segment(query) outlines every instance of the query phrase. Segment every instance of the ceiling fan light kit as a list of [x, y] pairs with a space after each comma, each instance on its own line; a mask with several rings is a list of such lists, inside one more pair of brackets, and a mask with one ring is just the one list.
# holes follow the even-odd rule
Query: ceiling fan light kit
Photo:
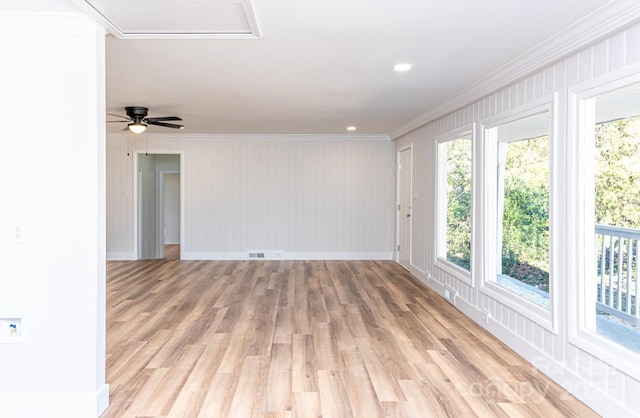
[[183, 125], [165, 122], [168, 121], [182, 121], [182, 119], [176, 116], [157, 117], [149, 118], [147, 117], [148, 111], [148, 107], [136, 106], [129, 106], [124, 108], [128, 117], [112, 114], [109, 115], [118, 117], [124, 119], [119, 121], [107, 121], [110, 122], [116, 122], [127, 123], [127, 127], [123, 130], [128, 130], [136, 134], [139, 134], [145, 131], [148, 125], [154, 125], [177, 129], [184, 129]]
[[140, 134], [146, 130], [147, 126], [146, 124], [140, 121], [136, 121], [128, 124], [128, 129], [132, 132], [136, 134]]

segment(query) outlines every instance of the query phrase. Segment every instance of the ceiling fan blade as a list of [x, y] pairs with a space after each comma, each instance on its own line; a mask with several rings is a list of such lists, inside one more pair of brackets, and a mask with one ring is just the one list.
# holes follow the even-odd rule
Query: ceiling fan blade
[[161, 122], [150, 120], [148, 119], [146, 120], [149, 125], [154, 125], [172, 128], [177, 129], [183, 129], [184, 127], [184, 125], [172, 124]]
[[128, 120], [131, 120], [129, 119], [131, 118], [120, 115], [115, 114], [107, 113], [107, 115], [113, 116], [121, 118]]
[[106, 123], [126, 123], [130, 121], [127, 120], [124, 120], [120, 121], [106, 121]]
[[144, 119], [149, 122], [166, 121], [181, 121], [183, 120], [179, 117], [175, 116], [168, 116], [164, 117], [160, 117], [146, 118]]

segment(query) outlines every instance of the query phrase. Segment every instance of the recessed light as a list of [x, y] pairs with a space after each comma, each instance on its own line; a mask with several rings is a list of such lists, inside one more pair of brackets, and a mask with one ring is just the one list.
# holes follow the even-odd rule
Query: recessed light
[[349, 126], [345, 129], [347, 129], [347, 131], [355, 131], [357, 129], [356, 126]]
[[411, 64], [407, 63], [399, 63], [395, 65], [394, 65], [393, 69], [397, 72], [404, 72], [408, 71], [412, 68]]

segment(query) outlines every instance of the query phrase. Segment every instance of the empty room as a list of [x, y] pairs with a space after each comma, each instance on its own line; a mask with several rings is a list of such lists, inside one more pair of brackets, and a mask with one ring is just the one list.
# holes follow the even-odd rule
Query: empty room
[[640, 269], [640, 2], [636, 0], [342, 1], [214, 0], [33, 0], [0, 3], [0, 112], [4, 120], [2, 176], [0, 298], [0, 418], [225, 417], [631, 417], [640, 415]]

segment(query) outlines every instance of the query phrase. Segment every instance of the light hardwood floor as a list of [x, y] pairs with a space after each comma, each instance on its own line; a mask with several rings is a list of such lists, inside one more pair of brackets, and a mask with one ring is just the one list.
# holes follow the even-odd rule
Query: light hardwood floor
[[164, 247], [164, 259], [167, 260], [175, 260], [180, 259], [180, 245], [178, 244], [165, 244]]
[[391, 261], [204, 261], [150, 260], [107, 263], [107, 378], [111, 391], [110, 405], [102, 417], [202, 417], [207, 418], [230, 417], [474, 417], [596, 417], [594, 413], [400, 267]]

